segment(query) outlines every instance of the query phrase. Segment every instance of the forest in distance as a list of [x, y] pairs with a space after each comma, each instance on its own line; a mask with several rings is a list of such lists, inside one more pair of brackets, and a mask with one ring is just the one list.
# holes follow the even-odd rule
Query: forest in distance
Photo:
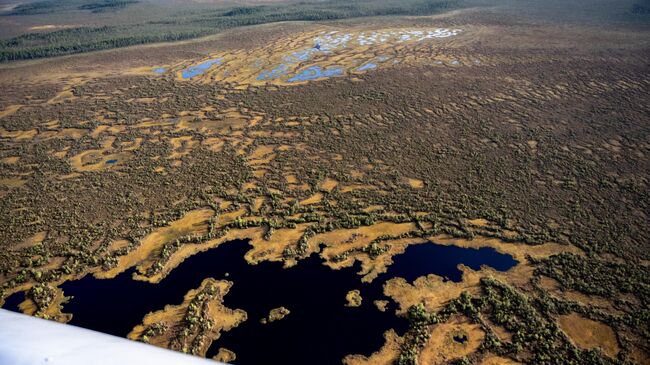
[[[332, 0], [320, 1], [280, 2], [261, 5], [232, 6], [220, 5], [205, 6], [169, 7], [159, 17], [143, 21], [127, 21], [134, 6], [147, 7], [158, 6], [151, 0], [45, 0], [21, 4], [10, 10], [0, 13], [0, 17], [19, 17], [49, 14], [55, 17], [64, 14], [96, 14], [112, 13], [120, 21], [115, 24], [94, 24], [31, 32], [0, 40], [0, 62], [33, 59], [160, 42], [167, 42], [191, 39], [215, 34], [231, 28], [287, 21], [328, 21], [367, 17], [396, 16], [429, 16], [458, 9], [509, 4], [513, 0], [360, 0], [352, 1]], [[613, 5], [621, 14], [621, 19], [645, 22], [650, 14], [650, 0], [635, 0], [621, 2]], [[554, 5], [551, 1], [548, 7], [553, 14], [561, 10], [553, 10]]]
[[[48, 325], [46, 320], [139, 342], [125, 343], [235, 365], [650, 365], [650, 0], [0, 0], [0, 313]], [[10, 329], [0, 318], [0, 365], [24, 365], [5, 356], [41, 354], [37, 347], [64, 338], [26, 326]], [[93, 356], [92, 365], [114, 365], [112, 356]], [[71, 364], [57, 352], [56, 363]], [[25, 341], [15, 334], [27, 327]]]
[[[400, 15], [430, 15], [460, 7], [462, 0], [407, 0], [398, 2], [386, 0], [354, 1], [329, 0], [318, 2], [303, 2], [295, 4], [244, 6], [195, 11], [180, 11], [163, 19], [150, 21], [141, 24], [70, 28], [46, 32], [31, 33], [0, 41], [0, 61], [7, 61], [40, 58], [158, 42], [177, 41], [211, 35], [230, 28], [286, 21], [320, 21], [375, 16]], [[59, 1], [48, 0], [19, 7], [7, 15], [35, 14], [44, 11], [56, 11], [57, 6], [67, 8], [67, 2], [72, 1], [78, 4], [78, 0], [69, 0]], [[120, 10], [136, 1], [106, 0], [102, 3], [90, 2], [79, 5], [76, 9], [105, 10], [111, 8]]]

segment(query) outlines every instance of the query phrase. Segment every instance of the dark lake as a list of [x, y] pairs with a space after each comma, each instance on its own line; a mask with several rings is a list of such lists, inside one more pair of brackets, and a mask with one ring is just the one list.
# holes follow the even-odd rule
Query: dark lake
[[[427, 243], [409, 246], [405, 253], [394, 257], [387, 273], [381, 275], [370, 284], [362, 283], [358, 264], [351, 268], [331, 271], [316, 254], [301, 261], [295, 266], [285, 270], [280, 263], [265, 262], [251, 266], [242, 258], [250, 248], [246, 241], [232, 241], [187, 259], [157, 285], [131, 280], [134, 268], [112, 279], [100, 280], [89, 275], [79, 280], [64, 283], [61, 287], [66, 295], [75, 297], [64, 306], [64, 312], [74, 314], [70, 324], [124, 337], [149, 312], [161, 309], [167, 304], [180, 304], [185, 294], [191, 289], [197, 288], [205, 278], [225, 279], [235, 282], [223, 301], [226, 307], [244, 309], [248, 314], [248, 320], [232, 330], [224, 333], [212, 345], [208, 352], [208, 357], [215, 355], [221, 346], [236, 352], [237, 358], [235, 364], [283, 363], [288, 364], [338, 364], [345, 355], [358, 353], [368, 355], [380, 348], [383, 343], [383, 332], [392, 328], [402, 335], [407, 327], [407, 320], [394, 315], [396, 304], [391, 302], [385, 313], [380, 311], [372, 304], [375, 299], [386, 299], [381, 289], [386, 280], [400, 275], [410, 282], [422, 275], [435, 274], [454, 281], [461, 281], [461, 273], [456, 266], [461, 263], [477, 270], [484, 264], [504, 272], [518, 263], [511, 256], [498, 253], [492, 248], [471, 249]], [[259, 323], [259, 319], [268, 316], [269, 310], [282, 305], [292, 312], [282, 320], [266, 324]], [[362, 306], [356, 308], [346, 307], [345, 294], [352, 289], [359, 289], [363, 298]], [[15, 311], [23, 293], [18, 293], [8, 298], [5, 307]]]
[[18, 292], [8, 297], [5, 301], [4, 306], [3, 304], [3, 309], [5, 309], [16, 312], [20, 312], [19, 308], [19, 304], [23, 302], [25, 299], [25, 292]]

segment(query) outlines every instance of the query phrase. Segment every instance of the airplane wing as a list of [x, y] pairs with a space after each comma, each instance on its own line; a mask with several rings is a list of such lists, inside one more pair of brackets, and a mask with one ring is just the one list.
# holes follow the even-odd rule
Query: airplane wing
[[0, 365], [40, 365], [44, 364], [71, 365], [219, 365], [219, 362], [164, 349], [158, 347], [82, 328], [33, 317], [0, 309]]

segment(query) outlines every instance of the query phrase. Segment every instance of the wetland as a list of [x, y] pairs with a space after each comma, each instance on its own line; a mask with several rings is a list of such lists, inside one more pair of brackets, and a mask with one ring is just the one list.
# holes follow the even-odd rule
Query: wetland
[[[223, 301], [225, 306], [244, 310], [249, 318], [213, 342], [207, 352], [208, 357], [216, 356], [218, 348], [227, 348], [238, 356], [235, 363], [252, 364], [271, 358], [283, 358], [286, 363], [299, 364], [307, 362], [329, 364], [339, 362], [348, 354], [355, 353], [369, 355], [382, 345], [384, 332], [391, 329], [403, 334], [408, 326], [407, 321], [395, 315], [392, 306], [381, 312], [372, 304], [373, 300], [386, 299], [382, 290], [385, 277], [403, 277], [410, 282], [420, 276], [433, 274], [458, 283], [463, 279], [457, 266], [463, 264], [477, 271], [484, 265], [506, 272], [517, 263], [510, 255], [498, 253], [491, 248], [464, 248], [426, 243], [409, 246], [405, 252], [394, 257], [395, 262], [386, 273], [369, 283], [362, 283], [358, 274], [359, 265], [335, 271], [324, 265], [321, 258], [314, 254], [293, 267], [285, 269], [278, 263], [264, 262], [252, 266], [243, 258], [250, 247], [246, 241], [231, 241], [187, 259], [156, 285], [133, 279], [134, 269], [128, 270], [111, 279], [97, 279], [89, 275], [81, 279], [64, 283], [61, 288], [70, 299], [63, 306], [62, 311], [73, 315], [70, 324], [124, 337], [141, 321], [145, 314], [158, 310], [171, 303], [180, 303], [187, 292], [196, 287], [207, 277], [234, 282]], [[279, 323], [261, 325], [258, 320], [265, 317], [269, 310], [281, 306], [291, 308], [290, 315]], [[344, 306], [346, 292], [357, 287], [367, 301], [363, 304], [352, 308]], [[5, 308], [18, 311], [15, 302], [25, 300], [21, 292], [7, 299]], [[357, 336], [358, 331], [367, 332], [367, 336]], [[292, 350], [287, 354], [287, 345]], [[117, 317], [109, 313], [120, 313]]]
[[650, 79], [648, 71], [648, 20], [642, 0], [547, 2], [543, 7], [532, 1], [417, 1], [281, 2], [235, 6], [216, 2], [154, 4], [147, 0], [98, 7], [84, 0], [11, 7], [0, 15], [0, 204], [0, 306], [9, 310], [116, 335], [160, 347], [235, 364], [293, 363], [413, 365], [420, 364], [647, 364], [649, 360], [650, 197], [648, 191], [650, 164]]

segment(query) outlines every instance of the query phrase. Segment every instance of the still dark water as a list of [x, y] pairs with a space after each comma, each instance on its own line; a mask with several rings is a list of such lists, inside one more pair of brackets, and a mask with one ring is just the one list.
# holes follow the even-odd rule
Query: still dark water
[[[61, 286], [66, 295], [75, 297], [63, 307], [64, 312], [74, 314], [70, 324], [124, 337], [149, 312], [161, 309], [168, 304], [180, 304], [185, 294], [191, 289], [197, 288], [205, 278], [225, 279], [235, 282], [223, 302], [228, 308], [244, 309], [249, 319], [216, 340], [208, 351], [208, 357], [215, 355], [221, 346], [236, 352], [237, 358], [234, 364], [254, 364], [282, 362], [286, 364], [338, 364], [345, 355], [358, 353], [368, 355], [380, 348], [383, 343], [383, 332], [392, 328], [401, 334], [407, 329], [407, 321], [394, 315], [395, 303], [391, 303], [385, 312], [380, 311], [372, 304], [375, 299], [386, 299], [381, 290], [386, 280], [398, 276], [411, 281], [422, 275], [435, 274], [453, 281], [461, 281], [461, 273], [456, 267], [461, 263], [474, 269], [487, 265], [501, 271], [507, 270], [518, 263], [510, 256], [501, 254], [490, 248], [471, 249], [427, 243], [409, 246], [405, 253], [394, 257], [387, 273], [381, 275], [370, 284], [362, 283], [358, 264], [351, 268], [331, 271], [316, 254], [302, 261], [292, 268], [284, 269], [280, 263], [263, 262], [257, 265], [250, 265], [242, 258], [250, 248], [246, 241], [232, 241], [187, 259], [157, 285], [132, 280], [133, 269], [109, 280], [99, 280], [89, 275], [79, 280], [65, 283]], [[258, 322], [272, 309], [282, 305], [292, 312], [282, 320], [264, 325]], [[363, 298], [362, 306], [355, 308], [345, 307], [345, 295], [351, 289], [359, 289]], [[8, 298], [5, 307], [15, 311], [24, 294], [19, 293]]]
[[16, 312], [20, 312], [19, 308], [19, 304], [23, 302], [25, 299], [25, 292], [20, 292], [15, 294], [14, 294], [7, 298], [3, 306], [3, 309], [5, 309]]

